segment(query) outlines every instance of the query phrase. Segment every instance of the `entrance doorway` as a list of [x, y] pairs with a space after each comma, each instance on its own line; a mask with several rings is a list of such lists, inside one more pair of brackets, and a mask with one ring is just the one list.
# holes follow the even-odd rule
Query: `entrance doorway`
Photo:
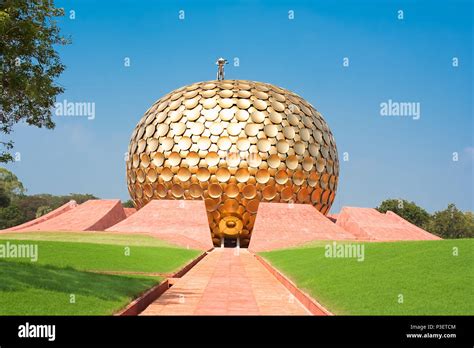
[[241, 247], [240, 245], [240, 241], [239, 237], [235, 238], [236, 237], [222, 237], [221, 240], [221, 247], [224, 248], [234, 248]]

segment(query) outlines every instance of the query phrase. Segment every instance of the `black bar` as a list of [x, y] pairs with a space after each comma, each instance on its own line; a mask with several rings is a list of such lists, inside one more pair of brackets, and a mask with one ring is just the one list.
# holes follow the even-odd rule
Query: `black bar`
[[[172, 316], [168, 317], [38, 317], [0, 317], [0, 348], [7, 348], [12, 346], [41, 345], [49, 346], [69, 344], [83, 345], [88, 344], [110, 345], [124, 344], [136, 346], [140, 344], [166, 345], [170, 347], [179, 344], [186, 344], [190, 347], [196, 344], [224, 345], [228, 342], [237, 344], [252, 343], [262, 345], [278, 343], [293, 346], [297, 344], [320, 344], [331, 345], [378, 344], [424, 346], [446, 345], [451, 346], [471, 346], [474, 341], [472, 316], [398, 316], [366, 317], [352, 316], [315, 317], [262, 317], [258, 316], [238, 317], [219, 317], [215, 316], [189, 317]], [[52, 343], [46, 338], [18, 338], [19, 326], [27, 323], [36, 325], [55, 324], [55, 339]], [[408, 338], [406, 334], [421, 334], [455, 334], [456, 337], [428, 338]], [[418, 330], [424, 326], [424, 331]]]

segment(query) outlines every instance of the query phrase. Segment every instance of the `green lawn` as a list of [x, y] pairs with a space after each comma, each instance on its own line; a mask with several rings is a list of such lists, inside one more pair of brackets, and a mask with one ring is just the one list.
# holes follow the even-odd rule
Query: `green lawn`
[[[110, 315], [122, 308], [139, 295], [159, 282], [160, 278], [122, 276], [99, 274], [76, 270], [72, 268], [65, 268], [27, 263], [0, 261], [0, 315]], [[70, 303], [73, 298], [75, 303]]]
[[[61, 267], [72, 267], [79, 270], [110, 271], [149, 272], [167, 273], [179, 270], [183, 264], [199, 255], [200, 251], [175, 248], [148, 246], [132, 246], [105, 244], [72, 242], [43, 241], [24, 240], [8, 240], [9, 244], [33, 244], [38, 245], [38, 261], [34, 263], [41, 265], [51, 265]], [[20, 262], [30, 262], [30, 259], [13, 259], [13, 261]], [[7, 240], [0, 239], [0, 244], [5, 244]]]
[[44, 231], [40, 232], [36, 232], [20, 233], [16, 232], [0, 234], [0, 239], [29, 240], [39, 240], [56, 241], [79, 242], [120, 245], [133, 246], [160, 246], [174, 248], [179, 248], [179, 247], [148, 235], [136, 233], [132, 234], [123, 234], [111, 232], [53, 232], [55, 231], [47, 232]]
[[[310, 294], [332, 312], [336, 314], [359, 315], [474, 315], [474, 240], [458, 240], [424, 241], [382, 243], [365, 243], [364, 261], [359, 262], [354, 258], [325, 258], [325, 247], [316, 245], [261, 253], [262, 256], [291, 279], [302, 289]], [[453, 255], [454, 248], [458, 248], [458, 256]]]
[[[68, 233], [27, 233], [21, 234], [22, 239], [4, 239], [4, 235], [0, 235], [0, 244], [38, 244], [38, 260], [33, 263], [30, 259], [8, 258], [0, 258], [0, 315], [109, 315], [117, 311], [145, 291], [161, 281], [162, 277], [132, 274], [128, 275], [112, 275], [93, 273], [99, 271], [169, 273], [178, 270], [201, 253], [197, 250], [177, 248], [150, 237], [152, 246], [146, 246], [148, 236], [139, 236], [138, 240], [133, 240], [133, 236], [122, 235], [119, 237], [102, 235], [101, 239], [92, 234], [70, 233], [71, 241], [67, 242]], [[48, 237], [56, 241], [40, 240]], [[75, 303], [71, 303], [71, 298], [75, 298]], [[99, 244], [100, 241], [108, 244]], [[15, 237], [11, 234], [8, 238]]]

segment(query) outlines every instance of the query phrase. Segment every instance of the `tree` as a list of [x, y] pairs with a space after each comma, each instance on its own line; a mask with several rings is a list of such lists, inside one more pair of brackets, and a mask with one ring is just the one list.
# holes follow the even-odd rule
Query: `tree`
[[468, 213], [464, 214], [463, 212], [456, 208], [455, 204], [449, 204], [446, 210], [435, 212], [429, 225], [429, 231], [443, 238], [470, 238], [474, 237], [474, 218], [472, 213]]
[[18, 225], [24, 222], [25, 222], [24, 218], [20, 209], [15, 205], [8, 205], [10, 206], [4, 208], [0, 208], [0, 229], [8, 228], [9, 227]]
[[14, 196], [23, 195], [25, 194], [26, 190], [21, 182], [15, 174], [4, 168], [0, 168], [0, 186], [8, 196], [9, 196], [11, 200]]
[[[0, 4], [0, 79], [1, 83], [0, 98], [0, 131], [5, 134], [11, 134], [13, 125], [23, 120], [29, 125], [39, 127], [54, 128], [54, 123], [51, 118], [52, 109], [57, 95], [61, 94], [65, 90], [53, 81], [60, 76], [64, 68], [53, 45], [63, 45], [70, 42], [61, 36], [55, 18], [64, 14], [64, 9], [55, 8], [52, 0], [2, 0]], [[0, 141], [0, 146], [4, 147], [0, 152], [0, 162], [6, 162], [14, 159], [8, 151], [13, 147], [12, 141]]]
[[123, 207], [128, 208], [134, 208], [134, 204], [132, 200], [128, 200], [124, 202], [122, 202]]
[[426, 229], [429, 223], [430, 219], [430, 214], [425, 210], [414, 203], [406, 200], [392, 199], [387, 199], [381, 203], [379, 207], [376, 208], [378, 211], [384, 213], [389, 210], [395, 213], [403, 218], [408, 221], [421, 228]]
[[52, 211], [51, 207], [47, 206], [41, 206], [37, 208], [36, 215], [35, 217], [38, 218]]
[[5, 191], [5, 190], [1, 185], [0, 187], [0, 208], [2, 208], [6, 207], [10, 205], [11, 200], [9, 196]]

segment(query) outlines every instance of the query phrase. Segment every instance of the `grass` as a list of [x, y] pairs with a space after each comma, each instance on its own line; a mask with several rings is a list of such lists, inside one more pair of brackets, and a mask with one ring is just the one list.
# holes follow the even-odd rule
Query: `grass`
[[[335, 314], [358, 315], [474, 315], [474, 240], [465, 239], [461, 240], [422, 241], [383, 243], [365, 243], [365, 254], [364, 261], [360, 262], [353, 258], [325, 258], [325, 247], [316, 245], [261, 253], [264, 258]], [[458, 249], [458, 256], [453, 255], [454, 248]], [[399, 304], [401, 294], [404, 302]]]
[[[161, 276], [143, 274], [115, 275], [94, 273], [103, 271], [165, 273], [177, 271], [188, 262], [200, 254], [199, 250], [181, 249], [145, 235], [125, 235], [54, 232], [36, 233], [0, 234], [0, 244], [33, 244], [38, 246], [38, 261], [32, 262], [30, 258], [0, 258], [0, 315], [110, 315], [122, 308], [136, 297], [162, 280]], [[72, 294], [75, 299], [75, 304], [70, 301]]]
[[126, 234], [103, 232], [56, 232], [52, 231], [48, 232], [43, 231], [41, 232], [24, 232], [20, 233], [16, 232], [0, 234], [0, 239], [29, 240], [41, 241], [42, 240], [51, 241], [84, 242], [98, 244], [127, 245], [125, 246], [158, 246], [174, 248], [179, 248], [179, 247], [148, 235], [136, 233], [134, 234]]
[[[70, 268], [60, 268], [52, 266], [29, 263], [0, 261], [0, 315], [110, 315], [122, 308], [143, 292], [160, 282], [161, 278], [134, 277], [99, 274], [81, 271]], [[75, 302], [71, 304], [71, 298], [74, 298]]]
[[[169, 273], [177, 270], [188, 261], [199, 255], [200, 251], [175, 248], [148, 246], [130, 246], [90, 243], [24, 240], [8, 240], [9, 244], [33, 244], [38, 245], [38, 260], [36, 263], [40, 265], [51, 265], [59, 267], [71, 267], [78, 270], [109, 271], [148, 272], [165, 273]], [[12, 259], [13, 261], [24, 262], [30, 262], [30, 259]], [[5, 244], [7, 240], [0, 239], [0, 244]], [[125, 255], [129, 250], [129, 256]]]

